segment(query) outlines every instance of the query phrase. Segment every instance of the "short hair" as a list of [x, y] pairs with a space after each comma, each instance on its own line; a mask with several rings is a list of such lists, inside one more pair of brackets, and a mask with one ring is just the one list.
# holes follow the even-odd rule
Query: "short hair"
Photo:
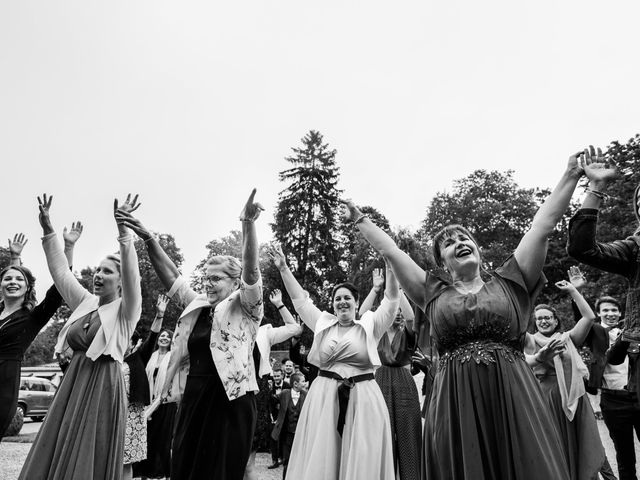
[[332, 303], [338, 289], [343, 288], [344, 288], [350, 291], [353, 296], [354, 296], [356, 303], [359, 301], [359, 293], [357, 288], [353, 283], [349, 282], [343, 282], [338, 284], [337, 284], [333, 287], [331, 295], [331, 299]]
[[[26, 289], [22, 307], [30, 311], [34, 308], [37, 303], [35, 287], [35, 282], [36, 280], [30, 269], [22, 266], [13, 266], [9, 265], [0, 271], [0, 282], [9, 270], [16, 270], [23, 276], [26, 282]], [[0, 298], [0, 300], [4, 309], [4, 300]]]
[[283, 374], [283, 372], [281, 368], [274, 368], [273, 371], [274, 375], [275, 373], [279, 373]]
[[621, 305], [619, 301], [613, 297], [609, 296], [600, 296], [596, 301], [595, 305], [596, 313], [599, 313], [600, 310], [600, 306], [604, 303], [610, 303], [618, 307], [619, 310], [621, 310]]
[[479, 245], [474, 236], [470, 233], [468, 229], [461, 225], [457, 224], [451, 224], [445, 226], [434, 235], [432, 243], [432, 248], [435, 264], [442, 269], [444, 265], [440, 248], [441, 243], [447, 238], [451, 238], [460, 233], [466, 236], [478, 247], [478, 251], [480, 251]]
[[224, 272], [232, 278], [236, 279], [241, 277], [242, 271], [242, 265], [240, 261], [235, 257], [227, 255], [216, 255], [211, 257], [207, 260], [205, 264], [205, 268], [209, 266], [221, 266]]
[[551, 311], [553, 315], [557, 322], [556, 326], [554, 330], [554, 333], [561, 329], [561, 322], [559, 317], [558, 316], [556, 309], [547, 304], [539, 304], [534, 307], [533, 313], [534, 315], [534, 321], [535, 319], [535, 312], [536, 312], [543, 309]]
[[292, 387], [294, 383], [303, 381], [305, 377], [303, 376], [305, 375], [300, 372], [295, 372], [297, 373], [293, 373], [290, 378], [290, 384]]

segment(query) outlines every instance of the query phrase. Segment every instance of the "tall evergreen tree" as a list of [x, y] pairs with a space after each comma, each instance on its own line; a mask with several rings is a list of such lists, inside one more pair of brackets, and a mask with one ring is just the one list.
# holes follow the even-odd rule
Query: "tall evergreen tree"
[[283, 250], [288, 256], [293, 273], [304, 287], [318, 299], [326, 300], [325, 294], [328, 286], [345, 278], [345, 272], [341, 261], [343, 257], [344, 243], [340, 230], [339, 213], [340, 209], [339, 198], [341, 191], [337, 187], [340, 172], [335, 160], [336, 152], [323, 142], [323, 137], [319, 132], [312, 130], [301, 139], [302, 147], [292, 149], [294, 154], [286, 159], [293, 166], [279, 173], [280, 181], [285, 182], [289, 185], [280, 192], [273, 228], [275, 238], [281, 243]]

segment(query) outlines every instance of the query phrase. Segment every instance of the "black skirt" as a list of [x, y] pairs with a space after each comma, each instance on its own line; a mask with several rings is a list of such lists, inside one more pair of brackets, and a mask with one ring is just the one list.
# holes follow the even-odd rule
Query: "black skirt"
[[151, 417], [147, 425], [147, 458], [133, 465], [133, 471], [134, 477], [148, 477], [153, 478], [166, 477], [170, 477], [171, 471], [171, 447], [173, 436], [177, 407], [177, 403], [168, 403], [166, 404], [161, 404]]
[[178, 413], [173, 443], [171, 476], [172, 480], [242, 480], [247, 462], [250, 455], [257, 414], [255, 395], [252, 391], [237, 399], [229, 400], [212, 358], [209, 345], [210, 341], [211, 325], [209, 318], [210, 309], [203, 309], [195, 324], [188, 341], [190, 360], [190, 372], [187, 378], [185, 389]]

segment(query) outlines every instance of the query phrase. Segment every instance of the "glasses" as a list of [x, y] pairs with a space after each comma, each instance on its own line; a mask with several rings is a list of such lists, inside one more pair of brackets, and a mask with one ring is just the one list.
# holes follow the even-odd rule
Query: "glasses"
[[221, 280], [231, 278], [230, 276], [218, 276], [214, 275], [212, 276], [208, 276], [204, 277], [204, 284], [207, 285], [213, 285], [219, 283]]
[[548, 321], [553, 319], [555, 317], [551, 316], [537, 316], [536, 319], [536, 321], [541, 321], [543, 320]]

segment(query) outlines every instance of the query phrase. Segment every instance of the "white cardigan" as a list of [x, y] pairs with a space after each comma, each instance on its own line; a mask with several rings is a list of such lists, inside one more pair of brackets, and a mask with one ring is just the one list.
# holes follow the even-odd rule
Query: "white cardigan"
[[[368, 356], [374, 369], [380, 368], [381, 364], [377, 348], [380, 339], [393, 323], [398, 309], [399, 298], [391, 299], [385, 295], [380, 305], [375, 312], [367, 311], [359, 320], [355, 320], [355, 324], [364, 329]], [[301, 298], [292, 298], [293, 305], [303, 321], [314, 333], [314, 340], [310, 351], [307, 360], [314, 365], [321, 368], [318, 344], [320, 345], [329, 328], [339, 322], [335, 315], [318, 309], [305, 291], [305, 296]]]
[[68, 348], [67, 336], [70, 328], [77, 320], [97, 310], [100, 318], [101, 325], [86, 353], [87, 357], [94, 361], [102, 355], [107, 355], [122, 363], [131, 336], [140, 317], [142, 309], [142, 301], [138, 261], [132, 234], [117, 238], [120, 244], [122, 296], [106, 305], [99, 306], [99, 298], [85, 289], [71, 271], [66, 258], [54, 232], [41, 238], [49, 269], [55, 285], [64, 300], [73, 312], [59, 334], [55, 352], [60, 353]]
[[270, 362], [270, 355], [272, 346], [285, 341], [290, 338], [302, 333], [302, 326], [297, 324], [286, 324], [283, 326], [275, 328], [270, 324], [260, 325], [256, 338], [256, 344], [260, 354], [260, 362], [258, 376], [259, 379], [265, 375], [269, 375], [273, 374]]

